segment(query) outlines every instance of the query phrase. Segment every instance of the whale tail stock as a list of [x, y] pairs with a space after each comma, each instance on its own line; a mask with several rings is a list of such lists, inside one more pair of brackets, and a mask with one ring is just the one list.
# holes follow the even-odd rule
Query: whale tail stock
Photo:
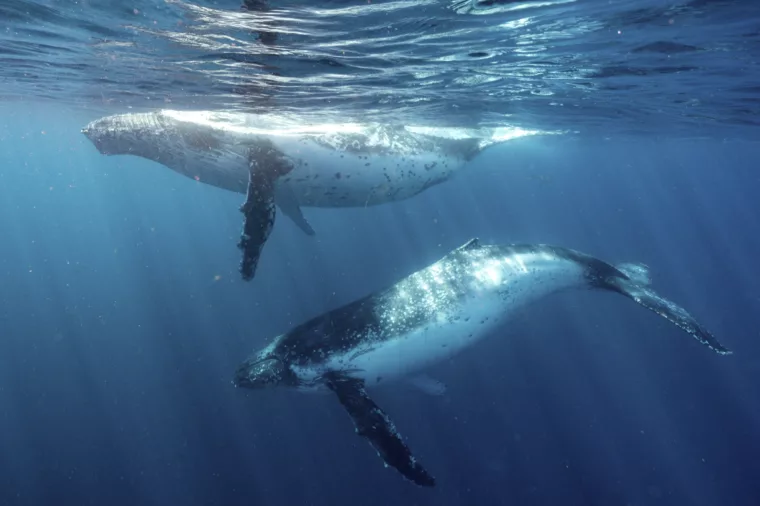
[[686, 310], [677, 304], [661, 296], [649, 287], [651, 280], [649, 270], [645, 265], [627, 263], [616, 266], [613, 273], [605, 272], [605, 276], [595, 277], [594, 283], [597, 287], [614, 291], [623, 295], [666, 319], [714, 351], [722, 355], [733, 353], [724, 346]]

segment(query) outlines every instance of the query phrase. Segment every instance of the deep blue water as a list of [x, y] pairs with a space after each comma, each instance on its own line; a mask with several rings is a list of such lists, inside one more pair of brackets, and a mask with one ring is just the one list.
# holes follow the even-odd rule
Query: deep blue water
[[[0, 271], [0, 504], [188, 504], [374, 504], [754, 505], [758, 496], [760, 344], [758, 340], [758, 203], [757, 144], [742, 141], [704, 142], [643, 139], [602, 143], [560, 138], [525, 138], [485, 156], [469, 175], [404, 202], [360, 210], [309, 210], [318, 237], [310, 240], [285, 219], [278, 222], [254, 283], [242, 283], [237, 274], [238, 196], [185, 179], [153, 163], [133, 158], [104, 160], [76, 129], [86, 114], [37, 106], [3, 109]], [[435, 398], [405, 387], [377, 391], [375, 398], [393, 417], [412, 448], [439, 480], [435, 490], [417, 489], [383, 466], [333, 398], [285, 392], [240, 392], [229, 383], [235, 367], [254, 347], [305, 319], [378, 288], [426, 264], [473, 236], [495, 242], [550, 242], [584, 250], [611, 261], [644, 261], [652, 267], [656, 289], [686, 306], [736, 353], [726, 357], [715, 355], [657, 317], [618, 296], [590, 292], [559, 295], [527, 312], [480, 347], [430, 373], [448, 385], [446, 396]]]
[[[293, 505], [754, 506], [760, 503], [760, 267], [760, 191], [758, 119], [759, 5], [726, 0], [574, 2], [325, 2], [319, 5], [289, 1], [258, 17], [240, 13], [237, 2], [81, 2], [1, 0], [0, 5], [0, 295], [0, 506], [63, 505], [164, 506]], [[448, 386], [443, 397], [430, 396], [404, 385], [372, 393], [438, 483], [435, 489], [417, 489], [381, 463], [333, 397], [282, 391], [244, 392], [230, 384], [235, 368], [252, 350], [298, 323], [384, 286], [436, 260], [474, 236], [493, 243], [544, 242], [578, 249], [614, 263], [634, 260], [651, 266], [655, 290], [683, 305], [735, 353], [719, 357], [655, 315], [616, 295], [594, 292], [562, 293], [526, 311], [481, 345], [429, 372]], [[294, 116], [521, 126], [565, 134], [523, 137], [486, 152], [464, 175], [403, 202], [363, 209], [304, 210], [318, 235], [308, 238], [287, 219], [278, 219], [253, 283], [243, 283], [238, 273], [241, 196], [198, 183], [141, 158], [101, 156], [79, 131], [88, 122], [104, 114], [165, 107], [277, 112]], [[251, 34], [261, 28], [281, 31], [280, 45], [262, 47]]]

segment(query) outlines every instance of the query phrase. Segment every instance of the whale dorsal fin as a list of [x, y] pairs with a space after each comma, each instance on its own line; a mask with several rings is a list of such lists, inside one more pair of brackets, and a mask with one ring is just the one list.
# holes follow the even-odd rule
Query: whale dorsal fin
[[651, 284], [651, 277], [649, 269], [645, 264], [637, 263], [623, 263], [615, 266], [615, 267], [633, 281], [642, 286], [647, 286]]
[[474, 249], [480, 247], [480, 243], [479, 238], [476, 237], [471, 239], [461, 246], [455, 249], [457, 250], [454, 251], [466, 251], [472, 249]]

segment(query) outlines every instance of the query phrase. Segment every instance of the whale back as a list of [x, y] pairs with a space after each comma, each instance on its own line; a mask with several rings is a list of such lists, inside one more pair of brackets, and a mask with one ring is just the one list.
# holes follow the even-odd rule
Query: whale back
[[[450, 252], [435, 263], [406, 277], [393, 285], [316, 317], [294, 328], [280, 339], [274, 352], [288, 363], [300, 366], [326, 364], [335, 357], [347, 357], [356, 352], [382, 343], [405, 338], [423, 329], [431, 330], [457, 322], [476, 321], [485, 318], [493, 324], [522, 306], [549, 293], [586, 282], [584, 268], [572, 259], [556, 256], [554, 250], [530, 246], [482, 246], [476, 239]], [[481, 329], [486, 330], [491, 326], [484, 323]]]

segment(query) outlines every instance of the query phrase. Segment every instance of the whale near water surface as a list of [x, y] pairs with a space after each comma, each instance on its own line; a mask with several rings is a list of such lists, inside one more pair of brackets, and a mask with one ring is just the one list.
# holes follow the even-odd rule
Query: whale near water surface
[[284, 120], [273, 116], [203, 111], [160, 110], [105, 116], [90, 123], [81, 130], [103, 155], [133, 155], [154, 161], [178, 173], [203, 183], [247, 195], [243, 205], [244, 223], [239, 246], [243, 251], [241, 274], [246, 281], [253, 278], [263, 248], [274, 224], [277, 208], [308, 235], [316, 233], [303, 215], [302, 207], [366, 207], [407, 199], [450, 179], [486, 149], [517, 137], [539, 133], [513, 128], [465, 128], [433, 127], [371, 123], [365, 124], [343, 123], [310, 124]]

